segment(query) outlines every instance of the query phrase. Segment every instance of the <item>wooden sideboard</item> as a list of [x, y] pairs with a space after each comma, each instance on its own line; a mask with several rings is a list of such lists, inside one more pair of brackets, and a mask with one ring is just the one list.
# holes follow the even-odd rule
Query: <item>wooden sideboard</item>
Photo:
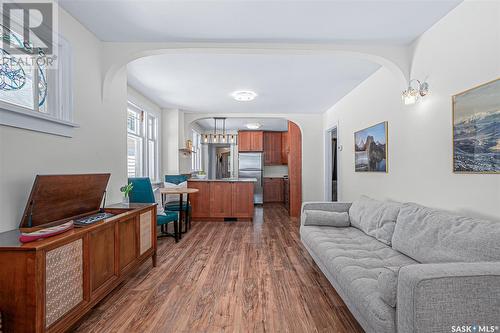
[[115, 214], [115, 216], [88, 226], [73, 229], [62, 234], [30, 243], [23, 244], [18, 241], [20, 230], [0, 233], [0, 310], [2, 317], [3, 332], [66, 332], [94, 306], [146, 260], [151, 258], [156, 267], [156, 204], [118, 204], [107, 207], [104, 211]]

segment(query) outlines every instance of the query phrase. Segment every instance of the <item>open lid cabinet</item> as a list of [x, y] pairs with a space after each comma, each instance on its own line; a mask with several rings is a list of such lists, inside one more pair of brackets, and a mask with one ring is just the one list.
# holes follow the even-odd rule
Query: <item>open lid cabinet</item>
[[98, 212], [105, 193], [110, 174], [105, 172], [104, 174], [85, 174], [63, 175], [37, 175], [35, 180], [22, 217], [20, 228], [28, 228], [43, 227], [55, 225], [65, 222], [69, 220]]

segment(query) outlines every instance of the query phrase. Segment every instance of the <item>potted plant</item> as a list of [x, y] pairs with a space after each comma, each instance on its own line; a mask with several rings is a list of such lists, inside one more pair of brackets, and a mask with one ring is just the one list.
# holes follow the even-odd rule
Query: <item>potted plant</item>
[[125, 203], [129, 203], [129, 195], [133, 188], [133, 184], [131, 183], [130, 183], [125, 186], [122, 186], [120, 189], [120, 190], [123, 194], [123, 202]]
[[199, 171], [197, 175], [197, 178], [200, 179], [206, 179], [207, 177], [206, 173], [203, 171]]

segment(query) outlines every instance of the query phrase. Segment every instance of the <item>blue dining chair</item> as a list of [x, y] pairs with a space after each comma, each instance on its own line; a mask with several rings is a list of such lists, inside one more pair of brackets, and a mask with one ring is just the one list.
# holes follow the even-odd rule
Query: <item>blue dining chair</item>
[[[183, 214], [187, 214], [185, 217], [185, 231], [186, 233], [189, 226], [189, 229], [191, 225], [190, 221], [191, 219], [191, 206], [188, 200], [182, 203], [182, 208], [180, 205], [180, 200], [176, 200], [166, 203], [165, 204], [165, 210], [170, 211], [179, 212], [179, 211]], [[179, 185], [179, 184], [187, 181], [188, 177], [184, 175], [165, 175], [165, 182], [174, 184]]]
[[[132, 184], [133, 186], [132, 190], [129, 195], [129, 203], [156, 203], [155, 197], [153, 191], [150, 179], [147, 177], [135, 177], [133, 178], [128, 178], [128, 182]], [[164, 211], [163, 213], [161, 207], [159, 207], [159, 211], [157, 214], [157, 225], [159, 225], [162, 233], [163, 234], [159, 236], [173, 236], [176, 242], [180, 241], [179, 240], [179, 213], [172, 211]], [[167, 233], [167, 224], [174, 222], [174, 235]]]

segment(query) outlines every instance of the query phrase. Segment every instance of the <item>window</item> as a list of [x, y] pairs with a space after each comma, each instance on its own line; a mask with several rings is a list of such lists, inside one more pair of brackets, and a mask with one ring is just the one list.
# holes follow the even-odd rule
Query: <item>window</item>
[[194, 130], [192, 130], [192, 134], [193, 150], [191, 161], [191, 167], [192, 171], [200, 171], [202, 170], [201, 151], [201, 134]]
[[127, 169], [128, 177], [148, 177], [153, 181], [159, 181], [159, 157], [158, 134], [158, 117], [151, 113], [146, 112], [133, 103], [129, 102], [127, 113]]
[[[24, 42], [19, 32], [23, 28], [11, 20], [12, 28], [9, 30], [0, 24], [3, 44], [0, 44], [0, 55], [2, 59], [0, 66], [0, 124], [50, 133], [65, 136], [71, 136], [71, 129], [78, 126], [72, 122], [70, 59], [70, 52], [68, 43], [59, 36], [58, 44], [53, 47], [58, 50], [57, 57], [50, 57], [44, 54], [42, 50], [35, 48]], [[7, 42], [11, 47], [22, 48], [28, 53], [27, 55], [11, 54], [3, 48]], [[54, 66], [46, 66], [51, 62]]]

